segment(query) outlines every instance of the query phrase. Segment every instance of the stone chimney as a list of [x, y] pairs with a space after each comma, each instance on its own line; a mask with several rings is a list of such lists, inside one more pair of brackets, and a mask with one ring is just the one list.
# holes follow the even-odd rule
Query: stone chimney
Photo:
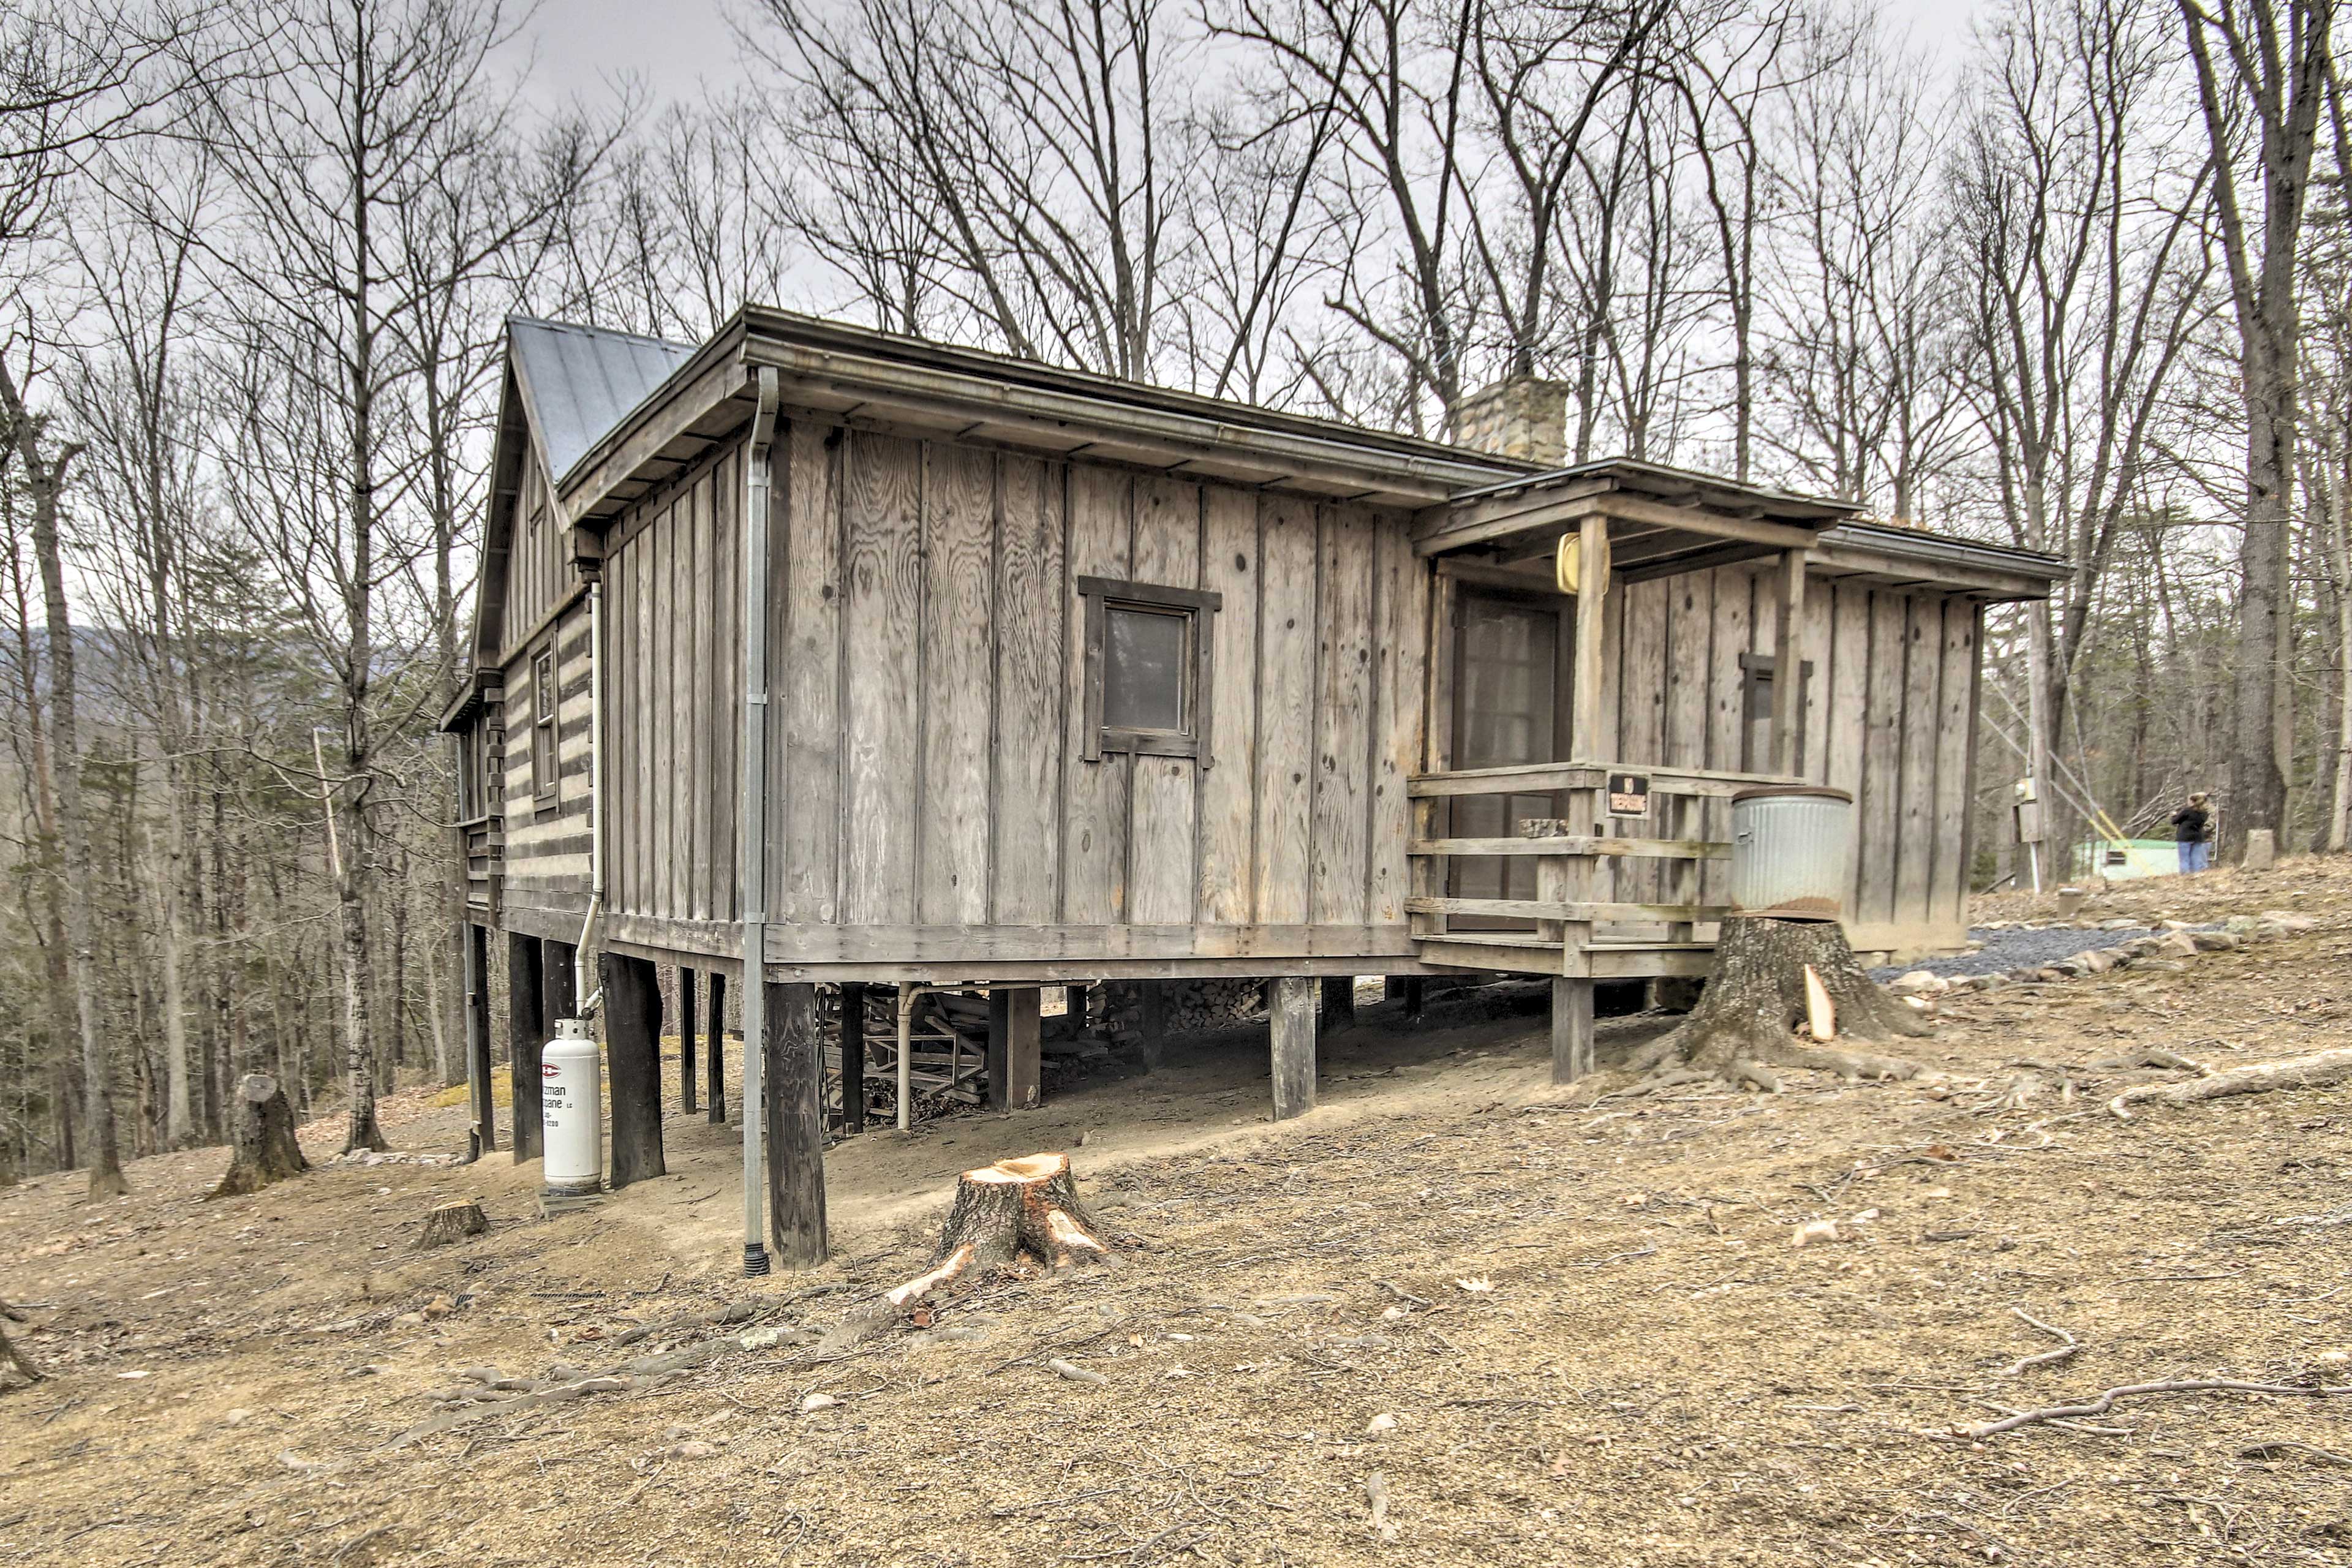
[[1554, 467], [1566, 461], [1566, 407], [1570, 384], [1516, 374], [1465, 397], [1454, 411], [1454, 444]]

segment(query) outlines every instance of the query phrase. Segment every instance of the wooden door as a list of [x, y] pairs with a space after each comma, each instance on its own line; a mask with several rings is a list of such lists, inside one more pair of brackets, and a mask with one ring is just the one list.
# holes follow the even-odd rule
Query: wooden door
[[[1451, 766], [1462, 770], [1565, 761], [1568, 757], [1573, 650], [1572, 600], [1539, 593], [1522, 594], [1464, 584], [1456, 599], [1453, 754]], [[1556, 794], [1546, 793], [1456, 797], [1452, 801], [1450, 837], [1514, 837], [1521, 817], [1558, 816]], [[1450, 861], [1450, 897], [1524, 900], [1537, 897], [1535, 861], [1524, 857], [1456, 857]], [[1454, 917], [1457, 929], [1519, 928], [1530, 922]]]

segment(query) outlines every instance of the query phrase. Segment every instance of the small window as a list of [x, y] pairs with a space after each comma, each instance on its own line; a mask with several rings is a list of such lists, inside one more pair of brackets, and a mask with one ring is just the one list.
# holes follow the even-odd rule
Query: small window
[[478, 721], [458, 731], [457, 752], [457, 816], [461, 822], [472, 821], [486, 814], [482, 731]]
[[[1771, 768], [1774, 753], [1772, 729], [1775, 656], [1743, 653], [1738, 657], [1743, 675], [1743, 727], [1741, 772], [1762, 773]], [[1801, 776], [1805, 770], [1805, 738], [1802, 727], [1804, 706], [1801, 700], [1798, 710], [1800, 724], [1796, 751], [1795, 774]], [[1810, 659], [1802, 665], [1802, 678], [1808, 689], [1815, 669]]]
[[1221, 605], [1221, 595], [1188, 589], [1082, 576], [1077, 583], [1085, 605], [1087, 733], [1086, 761], [1098, 761], [1107, 752], [1199, 757], [1208, 728], [1212, 646], [1208, 620]]
[[552, 802], [558, 795], [558, 730], [555, 657], [551, 647], [540, 653], [534, 659], [532, 683], [533, 720], [530, 753], [535, 801], [541, 803]]

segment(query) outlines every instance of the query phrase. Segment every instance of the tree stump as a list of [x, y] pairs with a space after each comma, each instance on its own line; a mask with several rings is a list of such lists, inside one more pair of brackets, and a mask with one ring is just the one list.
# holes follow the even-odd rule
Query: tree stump
[[209, 1198], [247, 1194], [303, 1173], [310, 1168], [296, 1139], [293, 1111], [280, 1085], [271, 1076], [254, 1072], [241, 1078], [235, 1094], [232, 1164]]
[[[0, 1326], [0, 1367], [13, 1366], [28, 1383], [42, 1381], [43, 1374], [15, 1347], [5, 1332], [5, 1326]], [[0, 1322], [26, 1321], [24, 1313], [4, 1302], [0, 1302]]]
[[1052, 1152], [1003, 1161], [960, 1173], [956, 1194], [939, 1245], [926, 1271], [887, 1293], [887, 1304], [901, 1310], [961, 1279], [1028, 1260], [1053, 1270], [1108, 1260], [1110, 1253], [1076, 1196], [1068, 1155]]
[[411, 1247], [415, 1250], [425, 1250], [487, 1233], [488, 1226], [478, 1199], [443, 1204], [428, 1211], [423, 1229]]
[[1633, 1058], [1634, 1069], [1681, 1068], [1691, 1074], [1778, 1088], [1768, 1065], [1830, 1070], [1846, 1077], [1910, 1079], [1921, 1069], [1909, 1060], [1834, 1048], [1823, 1041], [1800, 1039], [1793, 1027], [1821, 1009], [1808, 994], [1809, 968], [1832, 1004], [1838, 1037], [1879, 1043], [1932, 1033], [1927, 1021], [1869, 978], [1835, 921], [1799, 921], [1745, 915], [1726, 917], [1721, 925], [1714, 969], [1696, 1005], [1682, 1024]]

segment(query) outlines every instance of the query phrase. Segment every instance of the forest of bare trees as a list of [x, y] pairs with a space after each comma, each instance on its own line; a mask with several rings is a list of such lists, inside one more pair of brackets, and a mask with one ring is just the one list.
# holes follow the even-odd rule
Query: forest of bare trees
[[2065, 836], [2095, 807], [2146, 831], [2191, 787], [2218, 793], [2228, 847], [2264, 826], [2291, 847], [2344, 849], [2352, 814], [2352, 131], [2332, 0], [2002, 0], [1948, 59], [1850, 0], [762, 0], [740, 21], [749, 74], [709, 100], [658, 103], [627, 81], [550, 110], [508, 67], [534, 18], [488, 0], [299, 0], [263, 9], [198, 0], [8, 0], [0, 8], [0, 1174], [86, 1165], [103, 1194], [129, 1156], [221, 1138], [236, 1075], [266, 1069], [373, 1147], [383, 1089], [460, 1077], [447, 868], [453, 780], [433, 725], [461, 672], [502, 318], [513, 311], [696, 340], [749, 300], [1442, 438], [1464, 397], [1509, 374], [1562, 384], [1570, 459], [1623, 454], [1861, 500], [1877, 517], [2061, 552], [2074, 569], [2048, 605], [1999, 615], [1982, 712], [1979, 883], [2007, 875], [2010, 786], [2031, 770]]

